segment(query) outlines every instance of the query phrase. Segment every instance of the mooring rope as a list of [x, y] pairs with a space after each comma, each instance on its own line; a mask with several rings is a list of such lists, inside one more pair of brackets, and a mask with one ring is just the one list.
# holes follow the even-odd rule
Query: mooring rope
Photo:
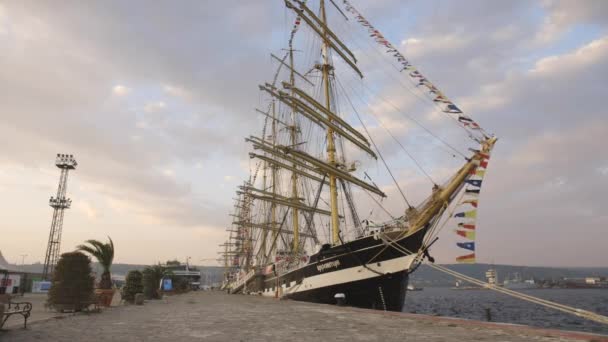
[[[429, 263], [429, 266], [437, 270], [453, 276], [458, 279], [492, 290], [523, 300], [534, 303], [576, 316], [589, 320], [604, 324], [608, 324], [608, 317], [586, 310], [576, 308], [529, 295], [497, 286], [463, 274], [440, 265]], [[405, 255], [412, 254], [421, 254], [419, 253], [414, 253], [399, 245], [396, 241], [391, 239], [387, 236], [384, 237], [389, 241], [389, 245]]]

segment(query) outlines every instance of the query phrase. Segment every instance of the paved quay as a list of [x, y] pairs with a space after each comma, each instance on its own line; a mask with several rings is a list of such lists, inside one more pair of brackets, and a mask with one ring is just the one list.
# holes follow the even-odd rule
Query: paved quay
[[194, 292], [187, 294], [167, 297], [162, 300], [146, 302], [144, 306], [118, 306], [107, 309], [100, 313], [71, 315], [35, 321], [25, 330], [18, 327], [10, 327], [8, 331], [0, 332], [0, 341], [20, 342], [43, 341], [212, 341], [421, 341], [429, 342], [450, 341], [589, 341], [599, 342], [608, 341], [608, 337], [500, 324], [496, 324], [410, 314], [393, 313], [272, 299], [251, 296], [229, 295], [218, 292]]

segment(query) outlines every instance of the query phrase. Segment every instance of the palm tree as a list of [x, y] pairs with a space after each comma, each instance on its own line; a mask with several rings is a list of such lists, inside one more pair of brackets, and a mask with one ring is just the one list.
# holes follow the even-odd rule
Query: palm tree
[[103, 267], [103, 271], [99, 285], [100, 289], [112, 289], [112, 282], [111, 277], [110, 268], [113, 262], [114, 254], [114, 247], [112, 239], [108, 237], [110, 243], [103, 243], [97, 240], [87, 240], [84, 245], [79, 245], [77, 248], [78, 250], [86, 252], [95, 257], [99, 263]]
[[149, 299], [159, 299], [159, 288], [161, 279], [165, 277], [173, 275], [171, 271], [159, 264], [155, 265], [144, 267], [143, 273], [144, 291], [144, 295]]

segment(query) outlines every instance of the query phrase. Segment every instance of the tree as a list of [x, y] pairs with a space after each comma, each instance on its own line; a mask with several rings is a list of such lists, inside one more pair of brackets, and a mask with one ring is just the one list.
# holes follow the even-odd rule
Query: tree
[[135, 299], [135, 294], [143, 292], [142, 272], [137, 270], [129, 271], [126, 277], [126, 282], [124, 286], [121, 291], [122, 299], [130, 303], [133, 303]]
[[190, 287], [190, 283], [188, 279], [181, 276], [171, 275], [172, 282], [174, 291], [176, 293], [182, 293], [189, 292], [191, 288]]
[[160, 282], [162, 278], [171, 274], [171, 272], [161, 265], [159, 263], [158, 265], [148, 266], [144, 268], [143, 273], [143, 290], [144, 296], [148, 299], [159, 299], [160, 297], [159, 289], [160, 285]]
[[61, 310], [63, 306], [67, 306], [77, 311], [79, 311], [86, 306], [93, 299], [94, 279], [92, 275], [92, 271], [90, 258], [81, 252], [76, 251], [62, 254], [54, 271], [52, 284], [48, 294], [48, 300], [49, 304], [57, 309]]
[[114, 256], [114, 245], [112, 239], [108, 237], [110, 243], [103, 243], [99, 241], [95, 240], [87, 240], [86, 242], [87, 244], [77, 246], [78, 250], [86, 252], [95, 257], [99, 263], [103, 267], [103, 271], [99, 285], [100, 289], [112, 289], [112, 284], [110, 268], [113, 262]]
[[174, 259], [175, 260], [168, 260], [166, 263], [167, 266], [180, 266], [181, 264], [178, 260]]

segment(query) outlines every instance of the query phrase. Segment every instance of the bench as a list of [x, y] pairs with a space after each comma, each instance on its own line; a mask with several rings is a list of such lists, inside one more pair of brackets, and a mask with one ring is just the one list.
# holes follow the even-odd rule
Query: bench
[[11, 315], [21, 315], [24, 319], [24, 329], [27, 328], [27, 321], [31, 313], [32, 308], [32, 304], [29, 302], [13, 302], [10, 296], [4, 295], [0, 297], [0, 330]]

